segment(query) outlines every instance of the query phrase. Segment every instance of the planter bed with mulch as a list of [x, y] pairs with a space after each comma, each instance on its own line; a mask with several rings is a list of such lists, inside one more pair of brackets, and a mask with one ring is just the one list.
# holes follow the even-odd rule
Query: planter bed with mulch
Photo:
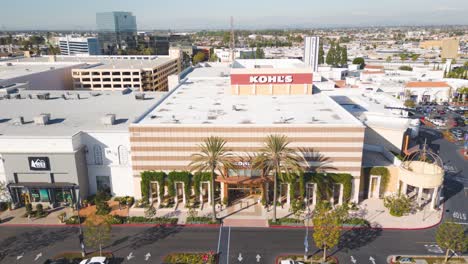
[[173, 253], [168, 255], [164, 257], [164, 263], [167, 264], [216, 264], [218, 263], [217, 259], [217, 255], [213, 252], [208, 252], [206, 253]]

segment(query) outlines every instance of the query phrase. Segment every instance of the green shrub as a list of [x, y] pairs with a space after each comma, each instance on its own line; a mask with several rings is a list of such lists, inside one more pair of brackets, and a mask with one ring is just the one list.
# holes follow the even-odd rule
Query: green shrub
[[33, 211], [32, 204], [29, 203], [25, 205], [26, 213], [28, 214], [32, 214]]
[[365, 219], [356, 217], [352, 217], [354, 218], [349, 218], [344, 221], [343, 224], [347, 225], [362, 226], [364, 227], [365, 226], [369, 227], [370, 225], [369, 221]]
[[162, 200], [164, 195], [164, 188], [165, 184], [166, 174], [165, 172], [147, 171], [145, 171], [141, 173], [141, 185], [142, 200], [149, 202], [150, 184], [153, 181], [158, 182], [159, 186], [159, 196], [160, 200]]
[[39, 203], [39, 204], [36, 205], [36, 214], [37, 216], [41, 216], [45, 214], [43, 213], [45, 213], [43, 209], [43, 205]]
[[99, 215], [106, 215], [110, 213], [111, 211], [111, 209], [108, 204], [107, 201], [98, 201], [100, 202], [96, 203], [96, 214]]
[[293, 218], [280, 218], [275, 222], [274, 223], [272, 219], [269, 220], [269, 224], [272, 225], [303, 225], [304, 223], [305, 222], [299, 219]]
[[137, 223], [156, 224], [177, 224], [178, 218], [168, 218], [164, 217], [148, 218], [139, 216], [135, 216], [133, 217], [129, 217], [128, 219], [128, 223]]
[[400, 217], [407, 214], [411, 212], [413, 205], [413, 203], [410, 198], [405, 195], [404, 195], [398, 194], [400, 195], [396, 195], [385, 197], [384, 200], [384, 206], [390, 210], [391, 215], [396, 217]]
[[128, 197], [130, 196], [126, 197], [126, 204], [130, 207], [134, 204], [135, 200], [134, 197]]
[[[65, 221], [66, 224], [78, 224], [80, 223], [79, 219], [77, 215], [73, 215], [75, 216], [72, 216]], [[85, 223], [83, 222], [87, 219], [86, 218], [82, 216], [80, 217], [81, 219], [81, 223]]]
[[123, 224], [125, 219], [125, 218], [118, 215], [113, 215], [109, 217], [109, 223], [112, 224]]
[[0, 202], [0, 212], [4, 211], [8, 209], [8, 203], [6, 202]]
[[111, 197], [107, 192], [100, 191], [98, 192], [97, 192], [94, 198], [94, 199], [95, 204], [99, 204], [97, 203], [104, 201], [109, 201]]
[[195, 217], [187, 217], [186, 223], [189, 224], [215, 224], [219, 223], [217, 221], [213, 221], [211, 217], [197, 217], [193, 216]]
[[185, 263], [196, 264], [215, 264], [216, 262], [216, 254], [213, 252], [210, 252], [206, 253], [173, 253], [169, 255], [167, 255], [164, 259], [164, 263], [173, 264], [181, 264]]
[[403, 65], [404, 66], [400, 66], [399, 69], [399, 70], [406, 71], [413, 71], [413, 68], [411, 66]]

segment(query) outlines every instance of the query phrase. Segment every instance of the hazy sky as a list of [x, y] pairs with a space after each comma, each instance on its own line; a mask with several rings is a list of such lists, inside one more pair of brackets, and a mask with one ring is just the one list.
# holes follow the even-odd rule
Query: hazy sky
[[279, 28], [298, 27], [340, 26], [407, 25], [462, 24], [468, 24], [468, 0], [319, 0], [234, 0], [229, 2], [224, 0], [201, 0], [195, 1], [181, 0], [31, 0], [1, 0], [0, 7], [0, 29], [95, 29], [95, 13], [106, 11], [130, 11], [137, 15], [138, 29], [178, 29], [225, 28], [229, 27], [229, 17], [234, 15], [236, 28], [258, 28], [275, 27]]

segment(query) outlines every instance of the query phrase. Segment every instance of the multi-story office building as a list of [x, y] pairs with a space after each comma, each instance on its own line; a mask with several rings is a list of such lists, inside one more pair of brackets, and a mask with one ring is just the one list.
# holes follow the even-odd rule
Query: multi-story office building
[[315, 37], [307, 36], [304, 40], [304, 55], [303, 59], [305, 64], [310, 67], [312, 67], [313, 71], [316, 72], [318, 71], [318, 67], [319, 47], [319, 42], [320, 38], [319, 37]]
[[181, 73], [181, 59], [180, 50], [170, 50], [170, 56], [102, 56], [96, 57], [98, 63], [84, 67], [71, 70], [75, 89], [108, 90], [121, 90], [127, 88], [136, 88], [142, 91], [168, 91], [169, 87], [168, 82], [168, 76]]
[[101, 52], [98, 39], [93, 37], [84, 38], [78, 37], [67, 36], [65, 37], [59, 38], [59, 46], [61, 55], [100, 55]]
[[136, 38], [137, 32], [136, 17], [130, 12], [105, 12], [96, 14], [96, 19], [98, 34], [99, 43], [104, 54], [116, 54], [119, 48], [136, 48]]

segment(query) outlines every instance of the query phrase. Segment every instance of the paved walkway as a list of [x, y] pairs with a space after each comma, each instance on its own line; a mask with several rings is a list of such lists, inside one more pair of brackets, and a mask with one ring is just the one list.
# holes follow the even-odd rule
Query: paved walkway
[[67, 217], [69, 217], [75, 214], [72, 209], [68, 207], [52, 209], [50, 213], [47, 217], [39, 218], [32, 218], [24, 217], [26, 211], [24, 207], [23, 208], [19, 208], [15, 210], [9, 210], [4, 212], [0, 214], [0, 216], [2, 223], [11, 224], [26, 224], [43, 225], [47, 224], [48, 225], [54, 225], [61, 224], [58, 218], [58, 214], [65, 212]]
[[[418, 211], [410, 215], [401, 217], [394, 217], [390, 215], [388, 209], [383, 206], [383, 200], [377, 199], [368, 199], [361, 203], [358, 210], [349, 212], [353, 216], [367, 219], [373, 226], [378, 226], [384, 228], [402, 228], [413, 229], [426, 228], [438, 224], [442, 216], [443, 210], [433, 211], [426, 207], [423, 211]], [[255, 200], [251, 199], [247, 199], [227, 208], [217, 208], [216, 212], [218, 218], [222, 218], [225, 226], [260, 227], [266, 227], [269, 219], [273, 218], [273, 211], [271, 208], [267, 209]], [[24, 208], [20, 208], [16, 210], [3, 212], [0, 216], [4, 223], [13, 224], [59, 224], [58, 215], [62, 212], [66, 212], [68, 217], [75, 214], [70, 208], [62, 208], [49, 214], [48, 217], [37, 219], [30, 219], [22, 216], [26, 213]], [[178, 217], [178, 224], [185, 224], [190, 210], [182, 204], [175, 208], [163, 208], [157, 209], [156, 217]], [[289, 207], [277, 207], [277, 218], [293, 217], [289, 211]], [[211, 216], [212, 212], [211, 206], [206, 205], [202, 210], [197, 212], [197, 216], [203, 216], [207, 217]], [[129, 216], [144, 216], [144, 208], [132, 208], [128, 213]]]

